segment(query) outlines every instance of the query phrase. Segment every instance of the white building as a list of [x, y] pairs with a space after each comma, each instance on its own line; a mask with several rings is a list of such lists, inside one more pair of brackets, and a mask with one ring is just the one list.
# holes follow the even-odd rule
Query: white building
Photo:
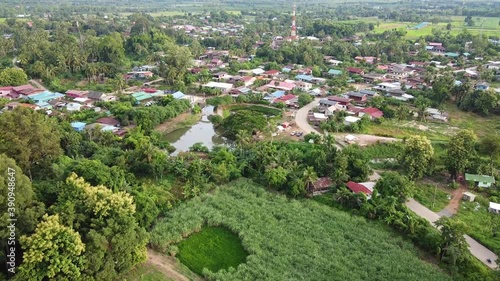
[[210, 88], [218, 89], [221, 90], [222, 93], [226, 93], [230, 91], [234, 85], [229, 83], [215, 82], [214, 83], [213, 81], [203, 85], [203, 87]]
[[489, 212], [493, 213], [500, 214], [500, 204], [492, 202], [489, 203], [489, 209], [488, 207]]

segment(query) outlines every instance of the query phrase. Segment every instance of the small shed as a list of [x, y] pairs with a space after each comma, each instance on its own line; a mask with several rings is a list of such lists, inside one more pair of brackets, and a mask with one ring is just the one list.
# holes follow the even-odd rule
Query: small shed
[[464, 192], [463, 195], [462, 199], [465, 201], [468, 201], [473, 202], [475, 199], [476, 195], [472, 193], [468, 192]]
[[330, 187], [332, 187], [333, 183], [331, 179], [332, 178], [326, 177], [320, 177], [322, 178], [318, 178], [317, 181], [310, 185], [309, 186], [307, 191], [313, 195], [313, 196], [318, 195], [319, 195], [328, 191], [329, 191]]
[[489, 209], [488, 207], [489, 212], [493, 213], [500, 214], [500, 204], [492, 202], [489, 203]]

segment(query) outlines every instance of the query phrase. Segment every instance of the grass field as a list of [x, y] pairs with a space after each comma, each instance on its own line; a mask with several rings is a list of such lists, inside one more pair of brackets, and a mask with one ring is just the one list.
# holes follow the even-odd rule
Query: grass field
[[210, 280], [326, 280], [330, 281], [369, 280], [432, 280], [434, 281], [452, 279], [437, 267], [419, 259], [417, 251], [413, 245], [394, 232], [389, 230], [386, 225], [369, 221], [307, 199], [295, 200], [269, 192], [245, 179], [218, 188], [212, 193], [203, 195], [184, 203], [169, 213], [169, 217], [157, 223], [151, 234], [151, 243], [155, 248], [165, 251], [173, 244], [180, 242], [194, 232], [200, 231], [206, 225], [223, 225], [237, 233], [249, 255], [246, 261], [234, 270], [222, 270], [216, 273], [205, 272], [205, 276]]
[[414, 191], [414, 199], [423, 205], [435, 212], [438, 212], [445, 208], [449, 202], [448, 195], [449, 194], [439, 188], [435, 188], [435, 186], [427, 184], [417, 184], [417, 185]]
[[381, 136], [390, 137], [401, 138], [409, 137], [416, 134], [426, 136], [428, 139], [438, 141], [447, 140], [450, 136], [454, 134], [457, 128], [452, 127], [445, 123], [429, 122], [407, 121], [409, 120], [401, 121], [393, 119], [387, 119], [381, 124], [370, 123], [363, 132], [364, 133]]
[[167, 16], [173, 16], [184, 15], [185, 13], [186, 12], [176, 11], [164, 11], [160, 12], [150, 13], [149, 14], [154, 17]]
[[474, 113], [470, 112], [466, 112], [461, 110], [457, 108], [455, 104], [450, 102], [445, 104], [444, 110], [449, 114], [449, 121], [450, 125], [464, 129], [469, 129], [473, 131], [480, 137], [491, 134], [500, 134], [500, 116], [494, 115], [484, 117]]
[[194, 272], [202, 276], [203, 268], [208, 268], [211, 272], [216, 272], [222, 269], [237, 268], [238, 265], [245, 262], [247, 254], [240, 241], [237, 235], [236, 235], [226, 228], [220, 227], [205, 227], [199, 232], [192, 234], [186, 239], [180, 242], [178, 246], [179, 252], [177, 256], [180, 261]]
[[474, 26], [465, 26], [464, 16], [443, 17], [442, 22], [435, 24], [430, 24], [423, 28], [416, 30], [407, 29], [409, 27], [413, 27], [418, 23], [406, 22], [385, 22], [372, 18], [366, 18], [366, 22], [378, 23], [373, 32], [376, 33], [382, 33], [387, 30], [400, 29], [407, 31], [406, 37], [411, 38], [415, 38], [432, 34], [432, 29], [440, 29], [444, 32], [447, 32], [446, 27], [449, 21], [452, 25], [450, 32], [452, 35], [456, 35], [460, 33], [466, 28], [471, 34], [481, 34], [487, 35], [500, 36], [500, 31], [499, 18], [493, 17], [472, 17], [475, 24]]
[[477, 208], [478, 203], [474, 202], [462, 202], [459, 208], [458, 213], [455, 217], [458, 220], [465, 222], [467, 226], [467, 233], [472, 237], [491, 250], [496, 253], [500, 252], [500, 235], [494, 233], [494, 227], [499, 231], [500, 225], [500, 216], [488, 212], [487, 207], [482, 205]]

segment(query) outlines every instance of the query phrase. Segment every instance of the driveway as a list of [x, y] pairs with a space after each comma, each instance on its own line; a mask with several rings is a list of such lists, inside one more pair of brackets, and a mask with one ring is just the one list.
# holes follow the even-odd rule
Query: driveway
[[[469, 249], [472, 255], [492, 269], [496, 269], [497, 267], [496, 261], [498, 257], [491, 251], [469, 236], [464, 234], [464, 236], [469, 246]], [[408, 208], [418, 215], [426, 219], [433, 225], [440, 217], [439, 215], [433, 212], [413, 199], [411, 198], [407, 201], [406, 205]], [[493, 263], [488, 263], [486, 259], [491, 259]]]

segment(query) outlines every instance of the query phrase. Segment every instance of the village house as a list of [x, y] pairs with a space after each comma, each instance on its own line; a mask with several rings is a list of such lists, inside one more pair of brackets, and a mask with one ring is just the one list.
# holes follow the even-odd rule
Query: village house
[[223, 81], [229, 78], [229, 77], [228, 73], [224, 72], [217, 72], [212, 75], [213, 80], [218, 81], [218, 82]]
[[366, 83], [370, 83], [371, 84], [383, 81], [386, 78], [386, 74], [377, 73], [373, 72], [372, 72], [362, 75], [363, 78]]
[[351, 99], [353, 103], [358, 104], [366, 104], [366, 103], [368, 100], [368, 95], [360, 92], [349, 92], [345, 95], [350, 99]]
[[131, 71], [124, 75], [124, 77], [126, 80], [131, 79], [146, 79], [150, 78], [154, 76], [154, 73], [150, 71]]
[[346, 183], [346, 186], [354, 193], [362, 193], [366, 195], [369, 200], [372, 196], [373, 190], [371, 190], [363, 184], [354, 182], [352, 181], [350, 181]]
[[350, 74], [363, 75], [365, 74], [364, 70], [363, 70], [359, 68], [351, 67], [349, 67], [346, 69]]
[[481, 175], [471, 174], [465, 173], [465, 177], [466, 181], [470, 182], [474, 182], [475, 185], [476, 183], [478, 187], [486, 188], [490, 188], [495, 182], [495, 178], [491, 176], [485, 175]]
[[282, 73], [278, 70], [268, 70], [263, 73], [263, 75], [265, 78], [269, 78], [272, 79], [278, 75]]
[[329, 95], [328, 100], [331, 101], [337, 102], [336, 106], [341, 109], [344, 110], [346, 110], [351, 104], [351, 100], [350, 98], [346, 98], [335, 96], [330, 96]]
[[334, 69], [329, 69], [327, 73], [325, 74], [332, 77], [334, 77], [339, 76], [343, 74], [344, 73], [340, 70]]
[[266, 85], [265, 86], [266, 88], [270, 88], [278, 90], [291, 91], [297, 86], [293, 83], [281, 81], [272, 81]]
[[369, 116], [369, 119], [372, 120], [377, 119], [383, 117], [383, 112], [380, 110], [376, 108], [372, 107], [370, 107], [363, 109], [358, 115], [359, 117], [368, 116]]
[[223, 93], [229, 93], [229, 92], [233, 87], [233, 85], [229, 83], [215, 82], [212, 81], [208, 83], [203, 85], [202, 86], [206, 88], [211, 88], [219, 90]]
[[274, 100], [274, 103], [282, 102], [283, 103], [290, 107], [297, 107], [298, 97], [292, 94], [286, 94]]
[[368, 56], [366, 57], [358, 56], [354, 58], [357, 63], [361, 63], [364, 62], [370, 64], [375, 64], [373, 63], [377, 62], [377, 58], [376, 57]]
[[295, 82], [295, 84], [299, 90], [306, 92], [310, 90], [311, 90], [312, 86], [312, 84], [307, 82], [300, 81], [296, 81], [298, 82]]
[[333, 185], [333, 184], [332, 180], [328, 177], [322, 177], [320, 178], [319, 178], [313, 183], [308, 186], [307, 192], [313, 196], [319, 195], [329, 191], [329, 190]]
[[65, 92], [66, 96], [67, 96], [71, 98], [83, 98], [87, 96], [89, 92], [88, 91], [72, 90], [68, 90]]

